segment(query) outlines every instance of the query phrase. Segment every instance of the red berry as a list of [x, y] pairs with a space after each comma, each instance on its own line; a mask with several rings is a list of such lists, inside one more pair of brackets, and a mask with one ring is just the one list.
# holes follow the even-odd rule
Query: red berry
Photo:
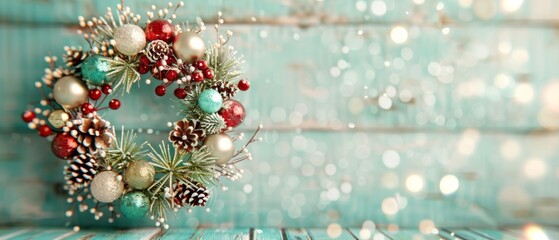
[[185, 89], [181, 88], [178, 88], [174, 90], [174, 94], [177, 98], [182, 99], [184, 99], [187, 95], [187, 93]]
[[173, 41], [174, 33], [174, 29], [173, 25], [166, 20], [162, 19], [158, 19], [151, 22], [147, 25], [145, 31], [147, 41], [161, 40], [166, 42], [169, 43]]
[[75, 138], [68, 133], [64, 132], [66, 133], [58, 133], [54, 138], [51, 145], [51, 149], [54, 154], [58, 157], [64, 159], [68, 159], [70, 158], [74, 155], [75, 151], [79, 145], [76, 138]]
[[[176, 64], [176, 58], [171, 55], [168, 55], [168, 57], [166, 61], [166, 62], [168, 66], [173, 66], [171, 65]], [[172, 52], [172, 47], [171, 50]]]
[[204, 76], [202, 72], [200, 71], [196, 71], [191, 74], [191, 76], [192, 80], [196, 82], [202, 82], [204, 78]]
[[102, 85], [101, 89], [104, 94], [110, 94], [112, 91], [112, 87], [110, 85], [106, 84], [105, 84], [103, 85]]
[[150, 64], [151, 62], [147, 56], [145, 55], [141, 55], [141, 57], [139, 59], [140, 65], [142, 65], [146, 66]]
[[155, 66], [150, 69], [153, 77], [159, 80], [162, 80], [165, 75], [165, 71], [159, 71], [157, 67], [156, 68]]
[[89, 91], [89, 97], [93, 100], [97, 100], [101, 98], [102, 94], [101, 90], [97, 89], [93, 89]]
[[165, 75], [165, 78], [170, 81], [175, 81], [177, 79], [178, 75], [176, 71], [172, 70], [168, 71], [167, 72]]
[[242, 91], [247, 91], [250, 87], [250, 82], [246, 80], [243, 79], [238, 82], [238, 88]]
[[198, 60], [197, 62], [196, 60], [195, 67], [200, 70], [204, 70], [207, 69], [207, 62], [204, 60]]
[[213, 79], [214, 77], [214, 71], [212, 69], [206, 68], [208, 69], [203, 70], [203, 74], [206, 79]]
[[156, 95], [160, 96], [164, 96], [166, 93], [166, 87], [162, 85], [158, 86], [157, 86], [155, 90]]
[[117, 99], [113, 99], [109, 101], [109, 108], [113, 110], [116, 110], [120, 108], [121, 104], [121, 102]]
[[92, 113], [96, 110], [93, 104], [89, 103], [84, 103], [83, 105], [82, 103], [81, 109], [82, 113], [87, 114]]
[[39, 132], [39, 135], [43, 137], [47, 137], [48, 136], [52, 133], [52, 129], [48, 126], [46, 125], [42, 125], [38, 128]]
[[148, 65], [140, 65], [138, 68], [138, 72], [141, 74], [145, 74], [150, 71], [150, 66]]
[[28, 122], [32, 122], [35, 118], [36, 116], [34, 112], [32, 111], [25, 111], [22, 115], [22, 117], [23, 121]]

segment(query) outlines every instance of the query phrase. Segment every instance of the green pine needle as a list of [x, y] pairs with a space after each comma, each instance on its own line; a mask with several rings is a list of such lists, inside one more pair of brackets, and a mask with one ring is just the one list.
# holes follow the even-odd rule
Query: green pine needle
[[201, 119], [205, 114], [198, 106], [198, 100], [199, 96], [202, 91], [202, 87], [200, 86], [194, 86], [188, 93], [186, 97], [183, 99], [176, 100], [179, 106], [180, 112], [184, 118], [189, 119], [195, 120], [196, 119]]
[[206, 132], [209, 135], [218, 133], [223, 129], [227, 127], [225, 121], [219, 114], [215, 113], [204, 116], [201, 120], [200, 125]]
[[138, 144], [136, 140], [137, 134], [133, 130], [125, 131], [123, 126], [121, 133], [120, 139], [116, 138], [114, 143], [107, 149], [107, 153], [101, 164], [105, 168], [110, 168], [118, 170], [122, 170], [125, 165], [129, 162], [135, 160], [144, 158], [147, 151], [143, 149], [146, 143], [145, 142]]
[[220, 81], [227, 82], [241, 75], [241, 66], [242, 60], [240, 57], [236, 57], [236, 51], [231, 47], [222, 45], [218, 46], [211, 44], [212, 47], [208, 48], [206, 54], [207, 54], [208, 66], [213, 69], [216, 81]]
[[110, 66], [107, 75], [113, 83], [113, 89], [116, 91], [122, 89], [119, 87], [123, 87], [124, 91], [122, 92], [124, 95], [124, 92], [129, 93], [133, 85], [140, 80], [140, 75], [136, 68], [139, 63], [137, 59], [136, 60], [132, 59], [128, 62], [120, 58], [116, 57], [115, 59], [110, 59], [109, 63]]

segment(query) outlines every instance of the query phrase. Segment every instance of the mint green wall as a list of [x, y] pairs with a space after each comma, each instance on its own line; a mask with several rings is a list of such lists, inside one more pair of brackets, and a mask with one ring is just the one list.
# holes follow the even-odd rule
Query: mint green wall
[[[252, 82], [251, 92], [239, 95], [249, 114], [243, 129], [249, 131], [262, 122], [267, 129], [263, 134], [264, 142], [252, 147], [254, 161], [245, 163], [245, 178], [230, 184], [228, 193], [216, 190], [208, 212], [179, 213], [180, 220], [173, 220], [174, 226], [223, 225], [248, 226], [324, 226], [333, 223], [359, 228], [364, 221], [415, 227], [423, 220], [432, 220], [437, 226], [491, 226], [532, 222], [557, 224], [559, 217], [559, 150], [559, 136], [554, 129], [558, 126], [559, 39], [555, 27], [559, 1], [525, 1], [521, 9], [511, 14], [503, 13], [497, 1], [475, 1], [472, 7], [462, 7], [455, 1], [445, 1], [443, 10], [437, 11], [437, 1], [427, 0], [421, 6], [409, 1], [386, 0], [388, 11], [382, 18], [371, 14], [371, 1], [351, 0], [298, 1], [262, 0], [212, 1], [187, 1], [181, 16], [201, 16], [211, 23], [217, 11], [223, 11], [229, 28], [236, 33], [231, 43], [247, 58], [246, 75]], [[75, 32], [78, 15], [97, 16], [108, 6], [113, 7], [119, 1], [53, 1], [26, 0], [0, 2], [0, 100], [0, 224], [64, 225], [66, 205], [64, 196], [55, 192], [62, 179], [62, 162], [50, 154], [50, 146], [21, 122], [19, 116], [29, 103], [40, 99], [32, 83], [39, 80], [46, 65], [42, 58], [49, 54], [61, 56], [64, 45], [86, 45]], [[113, 125], [156, 130], [160, 135], [141, 135], [152, 143], [165, 139], [167, 122], [177, 118], [167, 99], [155, 98], [152, 86], [143, 86], [122, 99], [123, 107], [117, 112], [106, 112]], [[448, 173], [459, 178], [459, 189], [452, 195], [441, 195], [439, 182]], [[390, 38], [390, 29], [397, 24], [405, 26], [411, 36], [405, 44], [394, 44]], [[412, 173], [424, 180], [424, 188], [418, 193], [410, 192], [406, 181]], [[106, 226], [105, 221], [95, 222], [90, 214], [83, 214], [71, 220], [82, 225]], [[143, 13], [154, 1], [128, 1], [136, 12]], [[134, 221], [119, 219], [114, 226], [151, 225], [150, 220]], [[391, 198], [396, 198], [400, 209], [396, 215], [385, 215], [390, 209]], [[393, 105], [388, 111], [378, 106], [389, 98]], [[487, 21], [480, 19], [490, 11], [493, 6], [495, 14]], [[449, 23], [449, 34], [443, 34], [443, 23]]]

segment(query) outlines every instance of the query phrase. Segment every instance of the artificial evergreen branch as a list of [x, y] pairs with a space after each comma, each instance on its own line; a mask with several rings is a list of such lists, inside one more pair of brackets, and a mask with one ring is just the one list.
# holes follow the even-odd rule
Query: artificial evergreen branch
[[206, 54], [207, 54], [208, 66], [212, 68], [214, 71], [216, 81], [220, 81], [227, 82], [241, 75], [241, 67], [242, 59], [236, 56], [236, 52], [233, 47], [229, 46], [221, 45], [209, 45], [212, 46], [208, 48]]
[[[195, 150], [190, 156], [189, 160], [184, 164], [187, 168], [189, 173], [188, 178], [192, 179], [205, 185], [213, 184], [217, 183], [215, 178], [216, 172], [212, 169], [215, 165], [216, 158], [212, 156], [205, 146], [204, 146], [199, 149]], [[188, 179], [182, 179], [185, 183], [188, 182]]]
[[139, 144], [136, 142], [137, 134], [132, 130], [128, 131], [124, 131], [124, 126], [122, 128], [120, 139], [116, 139], [112, 145], [107, 149], [106, 155], [101, 164], [105, 169], [111, 169], [120, 170], [129, 162], [135, 160], [142, 159], [145, 155], [147, 151], [143, 149], [146, 143], [147, 142], [143, 142]]
[[187, 119], [200, 119], [206, 114], [198, 107], [197, 103], [199, 96], [202, 91], [202, 87], [200, 86], [194, 86], [188, 93], [186, 97], [183, 99], [176, 100], [179, 106], [178, 107], [180, 111], [181, 116]]
[[128, 94], [134, 84], [140, 80], [140, 73], [136, 70], [139, 64], [138, 60], [133, 60], [127, 61], [117, 57], [114, 59], [109, 59], [109, 70], [107, 76], [111, 78], [113, 83], [113, 88], [115, 91], [120, 89], [121, 86], [124, 87], [124, 91]]
[[215, 113], [204, 116], [201, 120], [200, 125], [204, 130], [205, 130], [207, 135], [215, 134], [219, 132], [227, 127], [225, 121], [219, 114]]

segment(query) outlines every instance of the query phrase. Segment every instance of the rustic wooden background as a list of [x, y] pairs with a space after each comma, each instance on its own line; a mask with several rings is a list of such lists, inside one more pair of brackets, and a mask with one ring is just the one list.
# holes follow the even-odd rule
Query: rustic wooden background
[[[508, 5], [516, 1], [468, 0], [453, 1], [339, 0], [281, 0], [190, 1], [178, 14], [182, 20], [191, 20], [200, 15], [209, 25], [222, 10], [229, 28], [235, 33], [232, 43], [246, 58], [246, 76], [252, 83], [252, 91], [239, 97], [249, 111], [243, 129], [249, 132], [261, 121], [267, 129], [263, 133], [264, 142], [252, 148], [255, 161], [243, 164], [247, 171], [243, 180], [229, 184], [228, 192], [217, 191], [210, 205], [211, 211], [179, 212], [179, 220], [171, 220], [174, 226], [205, 226], [268, 227], [291, 226], [322, 227], [334, 223], [353, 228], [372, 223], [416, 227], [421, 223], [433, 223], [439, 226], [492, 226], [530, 222], [557, 224], [559, 217], [559, 150], [559, 136], [556, 131], [559, 124], [559, 75], [558, 2], [550, 0], [525, 1], [517, 11], [507, 13]], [[63, 162], [50, 155], [50, 146], [21, 122], [19, 116], [39, 96], [32, 84], [40, 79], [46, 65], [43, 60], [44, 55], [62, 55], [62, 46], [86, 44], [76, 33], [77, 16], [93, 17], [104, 13], [107, 6], [115, 6], [118, 1], [23, 0], [0, 2], [0, 107], [0, 224], [26, 224], [59, 227], [67, 223], [65, 197], [59, 194]], [[122, 111], [105, 113], [114, 125], [166, 132], [166, 122], [178, 119], [166, 99], [155, 98], [152, 86], [145, 85], [123, 100]], [[409, 36], [404, 44], [395, 44], [391, 38], [391, 29], [403, 25]], [[95, 222], [90, 214], [81, 214], [70, 220], [81, 225], [109, 226], [105, 221]], [[131, 8], [140, 14], [159, 1], [127, 1]], [[151, 226], [147, 219], [138, 221], [118, 220], [113, 226]], [[440, 192], [456, 186], [445, 175], [456, 176], [460, 185], [454, 193], [445, 195]], [[165, 138], [165, 134], [141, 135], [155, 144]]]

